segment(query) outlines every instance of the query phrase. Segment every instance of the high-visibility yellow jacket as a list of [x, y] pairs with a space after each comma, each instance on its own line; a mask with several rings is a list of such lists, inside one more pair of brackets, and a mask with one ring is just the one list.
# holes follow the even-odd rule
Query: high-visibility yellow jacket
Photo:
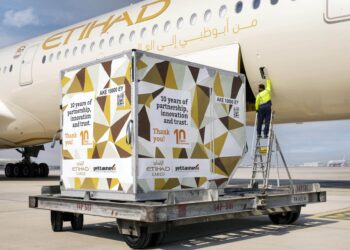
[[266, 89], [258, 94], [256, 98], [256, 100], [255, 107], [257, 111], [261, 105], [266, 103], [270, 101], [271, 101], [271, 90], [272, 92], [271, 82], [270, 80], [266, 80]]

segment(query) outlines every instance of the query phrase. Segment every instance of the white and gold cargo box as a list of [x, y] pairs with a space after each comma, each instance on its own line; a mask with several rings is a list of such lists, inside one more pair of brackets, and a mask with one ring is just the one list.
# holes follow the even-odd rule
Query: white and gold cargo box
[[226, 186], [228, 181], [234, 173], [244, 152], [246, 142], [245, 79], [242, 75], [136, 50], [132, 50], [103, 60], [79, 66], [62, 72], [62, 154], [61, 191], [63, 196], [76, 197], [89, 197], [95, 199], [122, 200], [151, 200], [168, 199], [170, 193], [179, 192], [195, 193], [215, 191]]

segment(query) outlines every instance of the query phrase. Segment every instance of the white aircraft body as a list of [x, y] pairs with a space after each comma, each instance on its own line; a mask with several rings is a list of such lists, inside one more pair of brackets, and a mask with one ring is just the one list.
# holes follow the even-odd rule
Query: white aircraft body
[[[240, 71], [246, 74], [252, 91], [257, 95], [257, 85], [263, 81], [258, 68], [266, 66], [273, 84], [273, 108], [279, 123], [350, 119], [350, 76], [349, 72], [350, 50], [350, 1], [342, 0], [253, 0], [249, 1], [215, 0], [149, 0], [124, 8], [0, 50], [0, 148], [16, 148], [42, 144], [51, 140], [60, 126], [59, 106], [60, 102], [60, 71], [67, 68], [100, 59], [134, 48], [193, 61], [233, 71]], [[248, 93], [248, 100], [254, 101], [253, 93]]]
[[342, 160], [331, 160], [327, 162], [327, 167], [343, 167], [347, 166], [346, 156], [344, 155]]

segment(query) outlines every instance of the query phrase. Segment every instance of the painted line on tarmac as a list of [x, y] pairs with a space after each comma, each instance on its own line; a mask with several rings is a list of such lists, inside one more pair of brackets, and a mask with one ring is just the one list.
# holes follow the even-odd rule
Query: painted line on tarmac
[[350, 208], [345, 208], [347, 209], [343, 209], [330, 212], [322, 213], [314, 215], [308, 218], [326, 219], [329, 220], [346, 220], [350, 221]]

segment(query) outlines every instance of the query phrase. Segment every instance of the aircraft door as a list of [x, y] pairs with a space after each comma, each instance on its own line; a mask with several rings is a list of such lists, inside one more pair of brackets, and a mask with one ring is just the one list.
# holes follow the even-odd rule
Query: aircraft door
[[350, 1], [348, 0], [325, 0], [324, 20], [328, 23], [336, 23], [341, 22], [350, 21]]
[[37, 51], [38, 47], [38, 45], [33, 45], [35, 46], [28, 47], [25, 51], [21, 64], [20, 73], [20, 77], [19, 81], [20, 86], [24, 86], [29, 85], [33, 83], [33, 77], [32, 73], [33, 63], [34, 57]]
[[219, 47], [212, 48], [178, 56], [176, 57], [179, 59], [195, 63], [206, 65], [212, 67], [235, 72], [240, 72], [241, 55], [240, 48], [240, 44], [231, 44], [231, 45]]

